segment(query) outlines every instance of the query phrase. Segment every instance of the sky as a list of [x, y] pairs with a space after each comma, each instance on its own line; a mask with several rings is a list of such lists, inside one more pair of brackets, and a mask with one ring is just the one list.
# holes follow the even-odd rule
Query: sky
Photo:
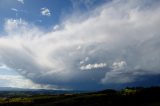
[[128, 86], [132, 87], [133, 86], [160, 86], [160, 47], [159, 49], [160, 41], [160, 29], [159, 31], [160, 23], [160, 0], [89, 0], [1, 0], [0, 3], [0, 81], [0, 87], [12, 87], [36, 89], [44, 89], [87, 90], [99, 90], [111, 88], [116, 89], [120, 89]]

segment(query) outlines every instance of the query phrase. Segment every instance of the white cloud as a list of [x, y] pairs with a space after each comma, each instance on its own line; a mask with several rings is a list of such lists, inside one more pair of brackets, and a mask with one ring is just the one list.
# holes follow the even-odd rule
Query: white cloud
[[24, 4], [24, 0], [16, 0], [19, 2], [23, 4]]
[[83, 70], [89, 70], [94, 69], [103, 68], [107, 66], [107, 64], [105, 63], [98, 63], [100, 64], [97, 63], [95, 64], [89, 64], [85, 66], [81, 66], [80, 69]]
[[21, 27], [22, 25], [22, 27], [27, 25], [28, 24], [20, 19], [19, 20], [13, 19], [7, 19], [5, 25], [6, 23], [5, 28], [6, 32], [16, 32], [17, 28], [19, 31], [19, 27]]
[[117, 70], [122, 70], [126, 68], [127, 67], [127, 63], [125, 61], [121, 61], [119, 62], [114, 62], [112, 66], [112, 69], [116, 71]]
[[30, 80], [23, 77], [19, 75], [0, 75], [0, 86], [2, 87], [6, 87], [21, 88], [36, 89], [59, 89], [57, 88], [56, 87], [56, 86], [47, 85], [43, 85], [34, 83]]
[[[37, 84], [33, 82], [29, 79], [27, 79], [24, 77], [20, 75], [16, 72], [5, 65], [1, 64], [3, 65], [0, 65], [0, 86], [3, 87], [10, 87], [21, 88], [36, 89], [60, 89], [62, 88], [57, 88], [57, 86], [49, 85], [45, 85]], [[23, 69], [22, 69], [18, 69], [16, 70], [23, 71]]]
[[53, 28], [54, 31], [58, 30], [60, 27], [59, 25], [55, 25]]
[[41, 8], [41, 14], [44, 16], [51, 16], [51, 13], [49, 9], [47, 8]]
[[9, 69], [6, 65], [2, 64], [0, 66], [1, 71], [3, 69]]
[[[30, 37], [34, 35], [35, 36], [40, 36], [41, 35], [41, 31], [37, 30], [39, 29], [32, 24], [30, 24], [20, 18], [21, 19], [14, 19], [10, 18], [12, 19], [6, 19], [5, 22], [4, 29], [7, 34], [7, 35], [18, 36], [28, 37], [31, 36]], [[28, 33], [27, 35], [28, 31], [31, 31], [30, 29], [32, 28], [32, 31], [30, 34], [29, 36]], [[39, 31], [39, 33], [37, 32]]]
[[[113, 83], [124, 83], [136, 81], [139, 77], [149, 75], [159, 75], [160, 73], [159, 69], [160, 57], [159, 58], [160, 51], [159, 47], [160, 37], [159, 35], [160, 31], [159, 29], [160, 25], [160, 9], [157, 5], [160, 3], [155, 3], [153, 2], [147, 5], [147, 1], [143, 0], [141, 2], [138, 0], [131, 1], [133, 0], [113, 0], [113, 1], [98, 8], [89, 13], [86, 13], [87, 16], [79, 14], [61, 23], [62, 28], [58, 30], [54, 31], [46, 32], [31, 24], [22, 20], [18, 20], [10, 19], [6, 20], [5, 29], [7, 36], [0, 36], [0, 62], [13, 69], [26, 78], [31, 79], [34, 83], [43, 84], [51, 84], [64, 87], [68, 86], [74, 88], [80, 85], [79, 87], [83, 87], [83, 84], [89, 86], [94, 83], [89, 83], [93, 78], [96, 79], [94, 85], [99, 85], [100, 81], [104, 84], [108, 84], [109, 80]], [[80, 68], [85, 69], [93, 69], [97, 68], [102, 67], [101, 69], [106, 71], [82, 71]], [[80, 61], [84, 61], [86, 64], [80, 64]], [[85, 59], [86, 57], [90, 57], [89, 58], [86, 63]], [[100, 65], [98, 64], [103, 63]]]
[[12, 11], [17, 12], [19, 11], [15, 8], [11, 8]]

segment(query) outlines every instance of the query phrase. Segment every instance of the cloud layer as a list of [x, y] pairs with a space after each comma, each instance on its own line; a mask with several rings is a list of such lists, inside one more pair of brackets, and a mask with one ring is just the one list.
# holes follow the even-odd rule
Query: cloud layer
[[89, 13], [76, 15], [62, 22], [58, 29], [56, 30], [46, 32], [32, 24], [20, 19], [19, 20], [11, 19], [6, 20], [4, 27], [5, 27], [6, 35], [0, 37], [0, 63], [4, 64], [16, 71], [27, 79], [29, 79], [35, 83], [45, 85], [55, 85], [63, 88], [84, 89], [92, 89], [92, 87], [97, 87], [109, 85], [111, 83], [128, 83], [137, 81], [141, 77], [149, 75], [160, 75], [160, 55], [159, 43], [160, 41], [160, 29], [159, 31], [160, 23], [160, 7], [158, 7], [159, 2], [154, 3], [147, 0], [113, 0], [112, 2], [104, 4]]

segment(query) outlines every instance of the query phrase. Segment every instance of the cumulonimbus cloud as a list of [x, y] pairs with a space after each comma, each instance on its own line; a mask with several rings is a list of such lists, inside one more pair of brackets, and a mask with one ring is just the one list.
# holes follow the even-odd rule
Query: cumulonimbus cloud
[[[6, 65], [19, 73], [23, 76], [33, 81], [34, 83], [56, 85], [61, 87], [86, 89], [93, 86], [106, 85], [110, 83], [127, 83], [136, 81], [139, 77], [147, 75], [155, 75], [160, 74], [159, 67], [160, 59], [159, 55], [160, 53], [159, 45], [160, 39], [160, 12], [159, 14], [160, 8], [155, 2], [150, 3], [148, 0], [127, 0], [113, 0], [112, 2], [102, 5], [91, 12], [85, 14], [83, 18], [72, 17], [72, 19], [68, 19], [61, 24], [58, 30], [44, 32], [36, 26], [23, 20], [8, 19], [5, 24], [5, 28], [7, 35], [0, 37], [0, 62]], [[90, 63], [92, 66], [88, 71], [84, 71], [81, 67], [89, 65]], [[101, 62], [104, 66], [94, 68], [93, 65], [100, 64]], [[98, 70], [103, 70], [101, 71], [90, 71], [91, 69]], [[88, 57], [87, 61], [83, 60]]]

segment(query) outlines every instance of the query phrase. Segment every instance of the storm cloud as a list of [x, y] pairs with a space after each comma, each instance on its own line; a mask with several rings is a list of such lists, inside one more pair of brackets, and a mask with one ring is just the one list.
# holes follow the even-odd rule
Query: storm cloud
[[62, 21], [57, 30], [46, 31], [33, 24], [21, 19], [6, 19], [4, 26], [6, 35], [0, 35], [0, 63], [16, 71], [21, 75], [36, 84], [49, 85], [72, 89], [86, 89], [94, 87], [106, 86], [110, 84], [116, 83], [121, 84], [134, 82], [139, 80], [140, 77], [151, 75], [160, 75], [160, 51], [159, 47], [160, 43], [160, 12], [159, 2], [156, 2], [148, 0], [113, 0], [102, 5], [89, 12], [82, 14], [74, 14], [69, 18]]

